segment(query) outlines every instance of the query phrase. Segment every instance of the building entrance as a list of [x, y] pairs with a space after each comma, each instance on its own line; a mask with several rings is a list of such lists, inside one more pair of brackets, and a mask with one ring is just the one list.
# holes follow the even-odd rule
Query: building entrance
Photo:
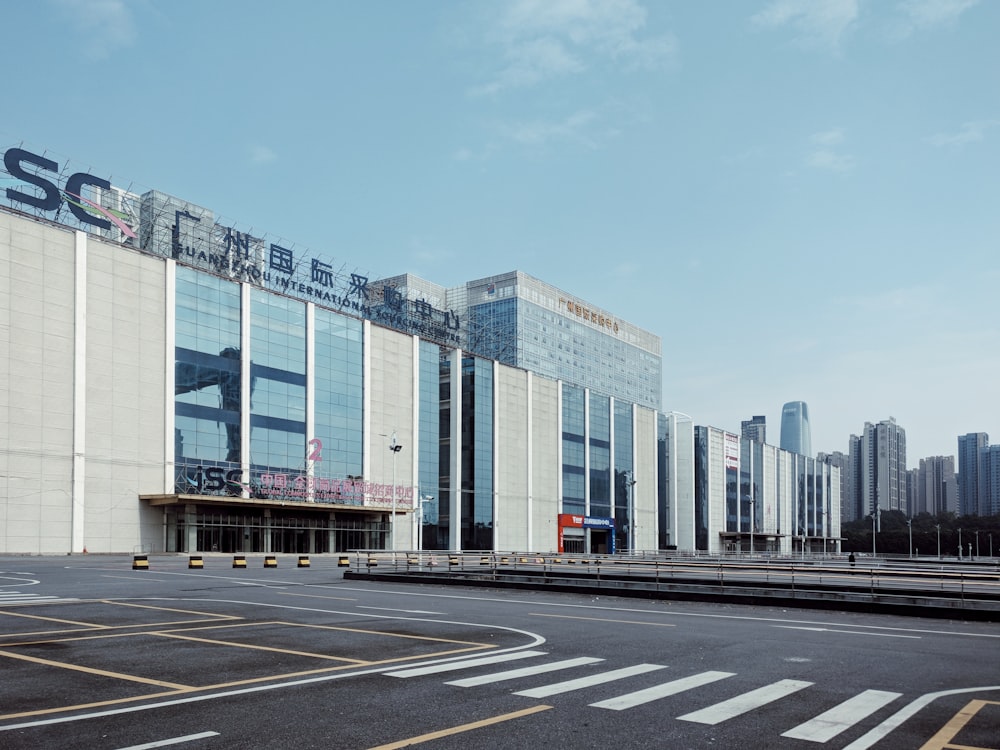
[[263, 553], [320, 554], [381, 547], [389, 530], [380, 513], [332, 512], [302, 513], [294, 510], [245, 508], [221, 508], [199, 504], [170, 506], [166, 508], [166, 551], [183, 553], [212, 552], [231, 554]]

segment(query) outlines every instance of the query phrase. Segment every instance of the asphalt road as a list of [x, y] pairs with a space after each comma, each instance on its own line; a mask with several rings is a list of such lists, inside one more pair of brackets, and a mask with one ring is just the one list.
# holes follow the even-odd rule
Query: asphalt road
[[0, 748], [116, 750], [165, 747], [195, 750], [229, 748], [511, 748], [849, 748], [1000, 748], [1000, 627], [995, 624], [556, 594], [344, 581], [335, 557], [313, 558], [309, 568], [297, 568], [295, 557], [279, 557], [277, 568], [263, 568], [263, 556], [248, 558], [247, 569], [232, 569], [230, 557], [205, 557], [204, 569], [189, 569], [187, 557], [150, 557], [149, 570], [133, 570], [131, 556], [0, 557]]

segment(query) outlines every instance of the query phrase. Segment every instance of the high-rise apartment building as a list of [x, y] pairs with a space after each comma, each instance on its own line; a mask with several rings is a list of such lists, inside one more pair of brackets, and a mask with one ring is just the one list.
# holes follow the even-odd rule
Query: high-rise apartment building
[[745, 420], [741, 422], [741, 438], [762, 444], [766, 442], [766, 417], [763, 415], [755, 415], [749, 420]]
[[917, 494], [914, 501], [914, 514], [925, 512], [934, 515], [946, 512], [958, 512], [958, 498], [957, 479], [955, 471], [955, 460], [953, 456], [937, 456], [920, 459], [918, 469]]
[[850, 494], [849, 493], [849, 455], [836, 451], [828, 454], [822, 452], [817, 455], [817, 460], [827, 466], [839, 468], [841, 476], [840, 489], [839, 496], [835, 499], [840, 509], [840, 516], [842, 520], [848, 520], [852, 517], [848, 515]]
[[876, 424], [866, 423], [861, 438], [851, 435], [851, 470], [856, 472], [853, 503], [858, 512], [855, 520], [865, 517], [875, 511], [898, 510], [908, 513], [907, 492], [905, 431], [897, 424], [894, 417]]
[[977, 432], [958, 437], [958, 474], [959, 515], [978, 515], [982, 514], [980, 471], [980, 452], [989, 446], [989, 438], [986, 432]]
[[782, 410], [780, 437], [780, 449], [806, 456], [812, 457], [810, 424], [807, 404], [801, 400], [785, 403]]
[[980, 449], [979, 475], [980, 501], [980, 515], [1000, 515], [1000, 445], [993, 445]]

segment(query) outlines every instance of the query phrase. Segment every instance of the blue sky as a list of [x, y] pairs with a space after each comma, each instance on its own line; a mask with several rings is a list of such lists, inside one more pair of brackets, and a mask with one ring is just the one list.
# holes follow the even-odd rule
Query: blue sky
[[892, 415], [907, 432], [909, 466], [928, 455], [954, 455], [957, 435], [984, 430], [1000, 443], [1000, 326], [996, 301], [1000, 278], [1000, 3], [993, 0], [733, 0], [726, 2], [611, 0], [264, 2], [256, 0], [41, 0], [2, 4], [5, 73], [0, 83], [2, 147], [18, 143], [126, 187], [156, 188], [210, 208], [238, 226], [289, 240], [379, 277], [409, 271], [448, 286], [517, 268], [663, 336], [664, 407], [733, 431], [755, 413], [768, 416], [768, 442], [778, 443], [781, 405], [793, 399], [809, 402], [815, 451], [847, 450], [848, 436]]

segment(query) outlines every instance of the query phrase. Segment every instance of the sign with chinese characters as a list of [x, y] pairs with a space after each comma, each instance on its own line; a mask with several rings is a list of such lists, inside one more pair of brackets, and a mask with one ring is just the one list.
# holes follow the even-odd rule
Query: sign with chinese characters
[[603, 329], [607, 329], [619, 334], [619, 324], [611, 317], [598, 310], [594, 310], [570, 299], [560, 298], [559, 303], [560, 308], [565, 310], [569, 313]]
[[212, 211], [152, 189], [138, 194], [113, 186], [109, 179], [78, 171], [45, 156], [17, 147], [4, 149], [0, 174], [0, 197], [17, 209], [69, 227], [96, 234], [149, 254], [172, 258], [177, 262], [358, 317], [444, 345], [460, 346], [461, 321], [455, 311], [436, 308], [425, 300], [407, 300], [391, 285], [371, 283], [368, 275], [282, 241], [271, 241], [219, 222]]

